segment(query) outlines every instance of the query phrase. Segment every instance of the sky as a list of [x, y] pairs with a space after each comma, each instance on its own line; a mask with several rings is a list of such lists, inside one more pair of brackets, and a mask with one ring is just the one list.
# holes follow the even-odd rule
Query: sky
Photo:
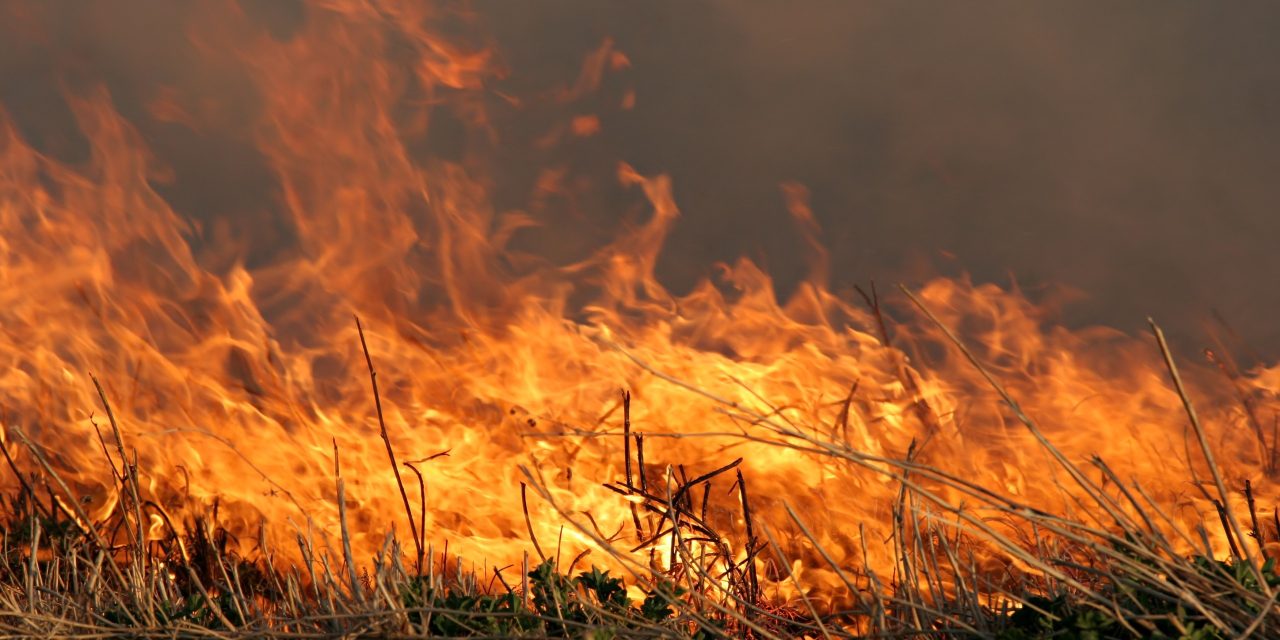
[[804, 245], [788, 227], [779, 181], [807, 184], [831, 255], [834, 282], [909, 279], [931, 272], [967, 272], [984, 281], [1068, 285], [1085, 295], [1066, 312], [1071, 324], [1102, 323], [1137, 332], [1150, 315], [1184, 333], [1196, 333], [1214, 309], [1259, 348], [1280, 349], [1280, 296], [1273, 284], [1280, 275], [1280, 185], [1273, 173], [1280, 164], [1280, 82], [1276, 82], [1280, 47], [1280, 5], [1273, 3], [1132, 2], [739, 2], [606, 3], [561, 2], [501, 7], [501, 1], [479, 4], [503, 44], [516, 75], [572, 65], [573, 52], [609, 34], [630, 58], [638, 106], [616, 123], [605, 122], [603, 144], [644, 170], [671, 173], [684, 218], [671, 240], [663, 272], [673, 282], [694, 279], [701, 266], [683, 256], [763, 255], [782, 284], [802, 276]]

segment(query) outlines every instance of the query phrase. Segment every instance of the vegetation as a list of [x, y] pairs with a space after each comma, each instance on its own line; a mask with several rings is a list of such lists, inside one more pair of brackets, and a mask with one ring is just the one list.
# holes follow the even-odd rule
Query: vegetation
[[[1232, 544], [1229, 558], [1214, 559], [1207, 529], [1183, 532], [1140, 489], [1119, 482], [1103, 460], [1092, 460], [1089, 474], [1041, 440], [1076, 485], [1090, 511], [1088, 519], [1044, 512], [915, 461], [912, 448], [902, 460], [872, 456], [826, 440], [774, 417], [735, 406], [728, 408], [773, 432], [775, 446], [792, 447], [884, 475], [902, 487], [892, 522], [897, 564], [892, 576], [836, 564], [792, 508], [785, 510], [846, 588], [838, 607], [804, 595], [780, 602], [761, 587], [760, 566], [775, 567], [767, 582], [798, 583], [769, 523], [753, 519], [747, 483], [736, 460], [695, 478], [684, 477], [661, 496], [633, 471], [632, 452], [643, 461], [643, 437], [626, 432], [626, 481], [606, 485], [659, 522], [662, 544], [670, 543], [671, 565], [636, 563], [634, 549], [621, 549], [561, 508], [566, 523], [596, 541], [623, 575], [544, 552], [536, 539], [530, 541], [538, 559], [481, 573], [424, 546], [417, 532], [408, 554], [391, 534], [369, 568], [356, 566], [343, 528], [344, 557], [333, 558], [299, 535], [300, 566], [280, 566], [261, 535], [254, 560], [239, 555], [246, 545], [218, 526], [217, 506], [207, 517], [176, 526], [162, 507], [144, 498], [117, 428], [102, 438], [103, 451], [116, 448], [111, 471], [123, 501], [109, 522], [92, 524], [39, 446], [15, 429], [3, 443], [3, 455], [21, 488], [5, 501], [0, 557], [0, 632], [8, 636], [271, 637], [736, 637], [981, 637], [1008, 640], [1039, 638], [1180, 638], [1190, 640], [1273, 635], [1280, 631], [1280, 579], [1263, 546], [1280, 540], [1280, 527], [1259, 519], [1248, 484], [1248, 514], [1220, 508], [1220, 527]], [[691, 496], [732, 471], [746, 526], [745, 560], [731, 553]], [[1158, 327], [1152, 328], [1213, 476], [1219, 505], [1228, 504], [1227, 492]], [[977, 548], [1024, 568], [1017, 580], [994, 576], [975, 561]], [[987, 377], [1016, 417], [1035, 434], [1039, 430], [993, 377]], [[527, 488], [555, 506], [536, 473], [526, 468]], [[973, 503], [1003, 516], [1004, 529], [974, 515]], [[938, 486], [963, 495], [971, 504], [962, 508], [938, 496]], [[160, 541], [142, 531], [159, 518], [168, 533]], [[341, 474], [336, 473], [339, 505], [344, 504]], [[1189, 545], [1203, 550], [1189, 555], [1176, 551]], [[404, 564], [415, 552], [419, 560], [411, 571]], [[1112, 480], [1107, 492], [1092, 478]], [[1008, 531], [1029, 532], [1024, 539], [1011, 538]], [[955, 339], [979, 370], [983, 366]]]

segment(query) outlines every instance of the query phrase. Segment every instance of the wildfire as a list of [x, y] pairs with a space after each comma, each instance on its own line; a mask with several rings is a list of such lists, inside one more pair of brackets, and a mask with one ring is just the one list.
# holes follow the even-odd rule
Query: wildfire
[[[109, 469], [120, 461], [102, 397], [110, 403], [127, 459], [136, 458], [141, 492], [177, 523], [218, 506], [222, 525], [245, 534], [244, 554], [261, 522], [277, 561], [289, 562], [297, 534], [317, 530], [339, 555], [335, 462], [340, 466], [353, 554], [360, 562], [378, 552], [390, 527], [409, 549], [408, 503], [424, 542], [468, 560], [499, 566], [521, 561], [532, 541], [569, 559], [608, 538], [643, 562], [665, 567], [678, 560], [646, 540], [660, 533], [616, 489], [629, 472], [658, 491], [742, 460], [692, 498], [740, 559], [747, 533], [737, 471], [750, 491], [749, 509], [794, 563], [791, 572], [805, 589], [835, 594], [842, 584], [790, 513], [795, 513], [835, 564], [891, 574], [900, 478], [795, 443], [805, 439], [878, 459], [912, 459], [1045, 511], [1075, 513], [1079, 506], [1064, 471], [941, 330], [896, 295], [839, 293], [829, 287], [820, 230], [799, 184], [782, 188], [813, 257], [808, 280], [781, 302], [767, 273], [747, 259], [718, 266], [715, 277], [678, 296], [655, 278], [656, 258], [680, 213], [669, 180], [620, 164], [615, 178], [646, 206], [640, 219], [583, 259], [558, 264], [519, 249], [519, 237], [574, 190], [564, 168], [547, 167], [528, 211], [498, 211], [491, 196], [501, 177], [489, 169], [510, 112], [553, 105], [564, 112], [538, 145], [572, 144], [609, 128], [609, 114], [584, 113], [578, 102], [630, 63], [608, 43], [589, 57], [577, 82], [538, 96], [510, 97], [490, 89], [504, 73], [498, 52], [482, 38], [454, 36], [441, 25], [474, 19], [456, 10], [332, 0], [312, 3], [297, 33], [274, 37], [232, 4], [210, 9], [189, 27], [189, 37], [212, 61], [249, 79], [258, 101], [248, 126], [231, 132], [252, 144], [272, 175], [274, 197], [261, 205], [261, 225], [283, 228], [287, 242], [268, 260], [246, 260], [230, 235], [192, 219], [157, 191], [171, 177], [104, 87], [65, 93], [90, 152], [87, 162], [69, 165], [36, 148], [8, 118], [0, 118], [0, 395], [7, 448], [23, 470], [37, 465], [15, 434], [37, 443], [93, 522], [105, 521], [122, 503]], [[1052, 444], [1075, 463], [1101, 456], [1115, 475], [1092, 478], [1115, 496], [1135, 482], [1185, 532], [1218, 519], [1210, 477], [1154, 342], [1107, 329], [1067, 330], [1015, 290], [939, 277], [916, 292], [944, 326], [954, 327]], [[1276, 438], [1268, 389], [1280, 388], [1278, 368], [1220, 375], [1208, 366], [1192, 374], [1192, 394], [1238, 509], [1245, 481], [1268, 509]], [[174, 87], [152, 97], [149, 117], [193, 129], [216, 130], [233, 120], [207, 99]], [[446, 117], [467, 143], [456, 157], [434, 153], [431, 134]], [[381, 406], [375, 406], [362, 338], [377, 374]], [[153, 539], [168, 534], [163, 518], [148, 515]], [[644, 436], [642, 467], [625, 432]], [[953, 488], [935, 486], [942, 499], [964, 502]], [[10, 472], [0, 490], [17, 491], [19, 480]], [[1209, 534], [1220, 551], [1229, 543], [1217, 529]], [[610, 104], [635, 105], [629, 89]], [[392, 448], [405, 494], [388, 462]]]

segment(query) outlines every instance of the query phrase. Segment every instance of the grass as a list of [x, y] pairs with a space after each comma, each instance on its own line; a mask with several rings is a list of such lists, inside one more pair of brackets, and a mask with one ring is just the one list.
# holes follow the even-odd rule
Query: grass
[[[633, 359], [639, 367], [719, 403], [723, 413], [764, 427], [760, 433], [739, 436], [878, 473], [900, 487], [892, 511], [895, 564], [888, 574], [837, 562], [783, 496], [787, 522], [769, 522], [753, 514], [749, 483], [735, 459], [692, 479], [675, 463], [670, 481], [656, 486], [646, 478], [644, 436], [630, 431], [630, 396], [624, 396], [625, 479], [605, 485], [631, 504], [639, 545], [618, 546], [619, 538], [602, 534], [590, 518], [560, 507], [536, 468], [525, 468], [525, 498], [543, 499], [608, 556], [615, 573], [560, 556], [531, 535], [529, 554], [521, 564], [479, 573], [427, 544], [427, 532], [414, 527], [409, 550], [390, 534], [370, 566], [357, 566], [349, 548], [342, 473], [335, 448], [335, 487], [343, 525], [340, 556], [321, 551], [307, 535], [297, 537], [297, 565], [277, 562], [261, 531], [254, 559], [241, 556], [246, 532], [220, 529], [216, 505], [205, 517], [179, 523], [144, 495], [104, 392], [110, 434], [98, 433], [123, 503], [109, 522], [91, 523], [40, 447], [17, 429], [3, 442], [3, 455], [20, 488], [4, 500], [0, 563], [0, 632], [9, 636], [279, 638], [357, 637], [785, 637], [1186, 638], [1269, 637], [1280, 631], [1280, 579], [1262, 546], [1280, 540], [1280, 523], [1260, 520], [1248, 485], [1248, 514], [1219, 507], [1219, 521], [1185, 532], [1138, 485], [1122, 483], [1101, 458], [1079, 465], [1060, 453], [977, 358], [923, 306], [919, 306], [987, 380], [1073, 483], [1083, 509], [1074, 517], [1046, 512], [917, 461], [915, 442], [901, 459], [869, 455], [783, 419], [724, 400]], [[777, 536], [784, 527], [800, 532], [843, 586], [840, 598], [818, 602], [808, 596]], [[1153, 323], [1152, 331], [1213, 478], [1217, 504], [1229, 505], [1227, 488], [1162, 333]], [[746, 526], [738, 535], [717, 530], [705, 513], [710, 482], [731, 477]], [[1016, 580], [982, 566], [981, 558], [995, 555], [1020, 568]], [[381, 434], [411, 523], [415, 520], [384, 425]], [[1215, 558], [1210, 542], [1210, 527], [1220, 527], [1232, 546], [1226, 558]], [[790, 586], [797, 596], [783, 602], [761, 583]], [[158, 541], [143, 531], [159, 522], [165, 533]], [[369, 359], [370, 382], [377, 399], [377, 376]], [[975, 516], [975, 505], [1000, 518]], [[659, 544], [671, 562], [657, 562]], [[963, 506], [942, 495], [963, 496]]]

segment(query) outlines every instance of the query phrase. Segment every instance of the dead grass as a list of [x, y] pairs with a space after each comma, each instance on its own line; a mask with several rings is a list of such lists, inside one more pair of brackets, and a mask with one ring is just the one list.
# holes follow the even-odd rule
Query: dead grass
[[[1060, 452], [972, 352], [907, 291], [909, 296], [971, 362], [1083, 495], [1088, 517], [1048, 513], [918, 461], [915, 442], [901, 460], [857, 451], [817, 430], [715, 396], [632, 357], [638, 367], [717, 402], [726, 417], [758, 424], [764, 431], [736, 437], [791, 449], [884, 476], [899, 486], [892, 519], [896, 563], [890, 575], [836, 562], [795, 507], [779, 495], [788, 518], [778, 523], [754, 515], [749, 481], [735, 460], [692, 478], [673, 460], [664, 484], [645, 478], [645, 437], [630, 430], [630, 396], [623, 396], [625, 480], [604, 485], [632, 504], [633, 537], [604, 536], [591, 518], [559, 506], [538, 468], [523, 468], [526, 499], [544, 499], [628, 573], [621, 577], [579, 567], [579, 559], [547, 558], [537, 539], [529, 541], [538, 558], [485, 575], [464, 572], [427, 544], [427, 532], [414, 527], [411, 550], [389, 534], [370, 567], [358, 567], [350, 551], [339, 451], [335, 451], [335, 489], [342, 521], [342, 553], [335, 558], [306, 535], [297, 536], [298, 565], [281, 566], [261, 531], [255, 559], [242, 558], [214, 511], [202, 519], [179, 523], [141, 494], [136, 465], [99, 387], [111, 433], [98, 435], [123, 503], [108, 522], [92, 523], [39, 446], [16, 428], [5, 440], [3, 454], [21, 487], [5, 500], [0, 556], [0, 633], [8, 636], [285, 638], [466, 636], [473, 637], [972, 637], [1015, 638], [1268, 637], [1280, 631], [1280, 581], [1260, 547], [1280, 534], [1257, 517], [1252, 493], [1248, 515], [1221, 509], [1220, 525], [1233, 543], [1230, 558], [1214, 560], [1206, 528], [1184, 532], [1140, 486], [1122, 482], [1100, 458], [1082, 467]], [[799, 531], [843, 588], [840, 610], [809, 598], [778, 536], [783, 529]], [[1163, 336], [1153, 322], [1152, 330], [1213, 477], [1219, 505], [1229, 504], [1227, 488]], [[718, 531], [706, 512], [711, 481], [731, 479], [747, 528], [739, 533]], [[1018, 580], [997, 579], [978, 561], [977, 548], [1022, 568]], [[791, 585], [800, 596], [784, 605], [766, 594], [759, 570], [774, 566], [770, 581]], [[411, 524], [415, 520], [384, 423], [381, 431]], [[658, 544], [669, 545], [670, 568], [642, 560]], [[143, 532], [153, 516], [163, 519], [167, 535], [149, 542]], [[620, 580], [642, 587], [645, 599], [631, 602]], [[375, 399], [377, 379], [370, 359], [369, 370]], [[942, 495], [963, 495], [963, 507]], [[1188, 557], [1176, 548], [1202, 549]], [[746, 557], [730, 552], [729, 539]]]

